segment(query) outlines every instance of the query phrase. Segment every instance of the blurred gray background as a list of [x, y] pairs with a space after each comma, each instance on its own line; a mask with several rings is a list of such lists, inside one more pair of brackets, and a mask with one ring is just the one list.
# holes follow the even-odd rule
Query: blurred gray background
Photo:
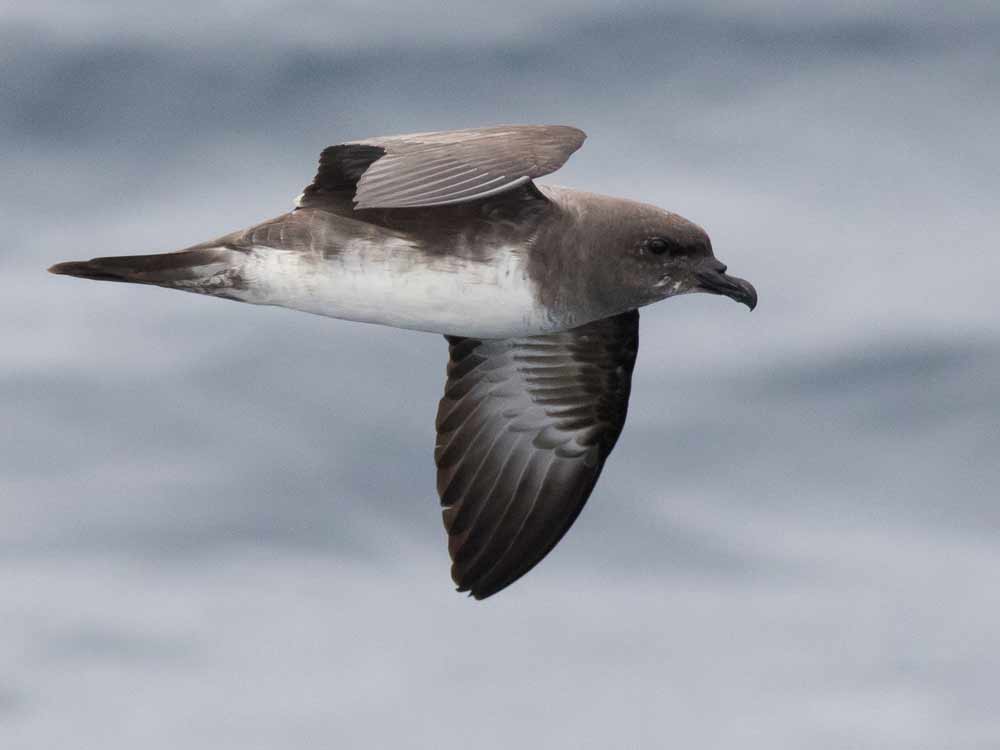
[[[1000, 748], [1000, 302], [1000, 154], [1000, 12], [995, 2], [675, 3], [538, 0], [498, 4], [419, 2], [130, 2], [126, 0], [42, 0], [0, 4], [0, 342], [0, 746], [7, 748], [290, 748], [294, 747], [573, 748]], [[731, 271], [756, 283], [762, 303], [753, 314], [723, 298], [689, 296], [644, 309], [629, 423], [583, 516], [551, 556], [516, 586], [481, 604], [453, 592], [434, 485], [433, 420], [447, 359], [444, 339], [154, 289], [57, 278], [43, 272], [53, 261], [176, 249], [281, 213], [309, 180], [323, 146], [363, 136], [509, 122], [568, 123], [586, 129], [589, 142], [551, 182], [653, 202], [704, 224]]]

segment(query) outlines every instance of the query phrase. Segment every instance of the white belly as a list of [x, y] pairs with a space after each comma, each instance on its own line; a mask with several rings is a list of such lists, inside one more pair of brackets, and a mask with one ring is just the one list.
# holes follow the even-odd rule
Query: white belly
[[423, 254], [403, 241], [375, 247], [364, 241], [355, 241], [331, 258], [264, 247], [252, 248], [241, 270], [245, 288], [227, 291], [232, 296], [249, 303], [279, 306], [336, 318], [453, 335], [483, 338], [502, 338], [551, 332], [557, 328], [538, 304], [522, 252], [504, 248], [488, 262]]

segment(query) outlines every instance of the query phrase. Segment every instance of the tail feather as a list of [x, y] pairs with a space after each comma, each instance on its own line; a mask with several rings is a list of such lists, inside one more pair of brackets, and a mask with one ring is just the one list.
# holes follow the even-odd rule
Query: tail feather
[[59, 262], [48, 269], [50, 273], [97, 280], [147, 284], [189, 289], [204, 286], [218, 287], [220, 281], [232, 276], [236, 269], [238, 252], [228, 248], [215, 246], [190, 249], [178, 252], [148, 255], [102, 257], [84, 261]]

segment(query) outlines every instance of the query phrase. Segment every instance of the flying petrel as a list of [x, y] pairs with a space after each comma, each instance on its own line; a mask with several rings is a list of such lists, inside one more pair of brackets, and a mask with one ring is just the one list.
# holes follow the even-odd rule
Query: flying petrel
[[638, 344], [638, 307], [691, 291], [725, 295], [754, 308], [758, 297], [751, 283], [726, 274], [704, 229], [680, 216], [646, 204], [532, 182], [558, 169], [584, 142], [584, 132], [568, 126], [501, 126], [374, 138], [327, 147], [321, 154], [318, 173], [287, 214], [178, 252], [59, 263], [50, 272], [92, 279], [156, 285], [256, 304], [280, 306], [327, 316], [445, 334], [449, 347], [447, 381], [436, 419], [437, 480], [456, 585], [481, 600], [523, 576], [553, 548], [581, 512], [623, 427]]

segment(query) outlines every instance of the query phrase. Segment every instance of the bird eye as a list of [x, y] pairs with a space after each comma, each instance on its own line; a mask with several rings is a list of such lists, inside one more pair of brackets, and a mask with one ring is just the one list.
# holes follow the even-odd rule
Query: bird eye
[[670, 248], [670, 244], [666, 239], [659, 237], [650, 238], [646, 243], [646, 247], [649, 252], [659, 255], [665, 253]]

